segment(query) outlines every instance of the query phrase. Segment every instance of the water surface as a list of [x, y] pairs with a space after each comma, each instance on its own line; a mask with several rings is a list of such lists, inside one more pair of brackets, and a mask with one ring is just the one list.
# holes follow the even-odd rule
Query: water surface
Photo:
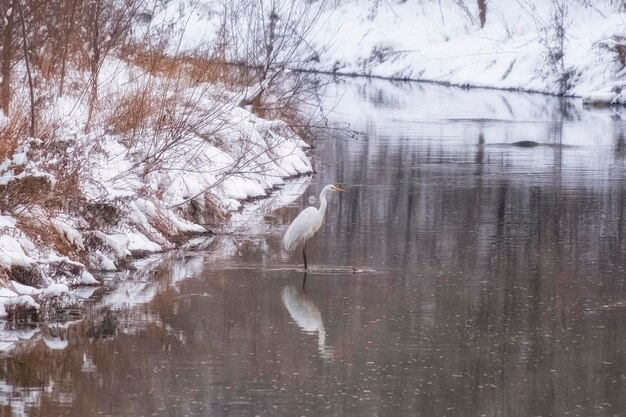
[[[330, 122], [362, 132], [354, 137], [331, 131], [315, 143], [314, 157], [317, 174], [290, 186], [276, 196], [287, 206], [263, 213], [261, 224], [238, 218], [235, 235], [215, 237], [204, 250], [175, 255], [128, 282], [110, 283], [111, 291], [92, 306], [86, 318], [71, 323], [13, 330], [10, 350], [0, 358], [0, 415], [69, 416], [323, 416], [618, 416], [626, 410], [626, 224], [626, 126], [623, 109], [587, 110], [574, 101], [538, 95], [380, 81], [351, 80], [333, 85], [337, 102]], [[332, 196], [323, 229], [307, 246], [308, 261], [316, 272], [307, 275], [304, 289], [300, 254], [281, 251], [280, 240], [289, 223], [328, 182], [346, 184], [345, 194]], [[518, 141], [535, 141], [541, 145], [527, 149], [511, 145]]]

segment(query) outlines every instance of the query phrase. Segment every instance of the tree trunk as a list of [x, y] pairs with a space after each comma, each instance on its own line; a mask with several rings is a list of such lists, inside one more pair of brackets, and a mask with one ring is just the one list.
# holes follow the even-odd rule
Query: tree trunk
[[24, 12], [21, 2], [21, 0], [17, 0], [17, 4], [20, 10], [20, 20], [22, 32], [22, 42], [25, 66], [26, 66], [27, 79], [29, 88], [30, 102], [30, 130], [29, 132], [31, 137], [35, 137], [37, 132], [36, 127], [35, 96], [34, 98], [34, 87], [29, 58], [28, 43]]
[[483, 28], [486, 22], [487, 6], [487, 0], [477, 0], [478, 4], [479, 14], [480, 27]]
[[7, 117], [9, 115], [9, 111], [11, 99], [11, 70], [13, 58], [13, 44], [14, 22], [14, 17], [15, 13], [13, 1], [10, 0], [8, 9], [12, 10], [10, 15], [5, 14], [6, 18], [6, 22], [4, 30], [2, 43], [1, 72], [2, 81], [0, 84], [0, 105], [2, 110]]
[[98, 80], [101, 58], [99, 24], [100, 24], [99, 20], [101, 11], [101, 1], [97, 1], [95, 6], [94, 17], [92, 23], [93, 27], [92, 40], [91, 75], [91, 87], [88, 102], [88, 111], [85, 129], [86, 133], [90, 131], [94, 110], [98, 100]]
[[72, 36], [74, 32], [74, 24], [76, 8], [77, 4], [77, 0], [73, 0], [70, 6], [70, 11], [69, 16], [65, 15], [64, 14], [64, 18], [67, 18], [68, 27], [65, 34], [65, 38], [63, 44], [63, 51], [61, 61], [61, 69], [60, 78], [59, 95], [63, 97], [64, 91], [64, 81], [66, 73], [66, 65], [69, 46], [70, 41]]

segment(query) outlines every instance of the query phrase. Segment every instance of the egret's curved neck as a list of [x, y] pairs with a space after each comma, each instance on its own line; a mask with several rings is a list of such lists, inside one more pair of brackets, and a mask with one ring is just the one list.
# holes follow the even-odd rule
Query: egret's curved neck
[[327, 205], [327, 202], [326, 195], [328, 191], [328, 189], [324, 189], [320, 194], [320, 205], [319, 212], [322, 217], [324, 216]]

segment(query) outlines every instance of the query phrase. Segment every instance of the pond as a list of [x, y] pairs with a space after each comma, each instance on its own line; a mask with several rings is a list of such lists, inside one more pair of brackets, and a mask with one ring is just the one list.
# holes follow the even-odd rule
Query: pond
[[[371, 416], [615, 416], [626, 410], [626, 121], [625, 109], [584, 109], [577, 100], [493, 90], [471, 90], [426, 84], [354, 79], [332, 83], [327, 100], [332, 126], [357, 130], [354, 136], [331, 130], [314, 143], [315, 176], [294, 181], [267, 201], [235, 217], [234, 234], [214, 237], [201, 249], [145, 261], [147, 272], [109, 283], [110, 290], [92, 302], [83, 319], [29, 329], [5, 329], [0, 364], [0, 416], [309, 416], [332, 415]], [[310, 271], [303, 287], [302, 254], [282, 251], [279, 242], [289, 223], [327, 183], [343, 183], [346, 192], [331, 196], [324, 226], [306, 247]]]

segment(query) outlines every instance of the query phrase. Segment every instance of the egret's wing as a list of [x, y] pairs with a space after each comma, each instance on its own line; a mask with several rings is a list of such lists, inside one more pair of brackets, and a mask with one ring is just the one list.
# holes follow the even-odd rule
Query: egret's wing
[[317, 209], [313, 207], [308, 207], [301, 212], [293, 221], [289, 227], [282, 240], [284, 248], [290, 251], [295, 249], [299, 245], [307, 240], [318, 230], [321, 225], [321, 221], [319, 213]]

